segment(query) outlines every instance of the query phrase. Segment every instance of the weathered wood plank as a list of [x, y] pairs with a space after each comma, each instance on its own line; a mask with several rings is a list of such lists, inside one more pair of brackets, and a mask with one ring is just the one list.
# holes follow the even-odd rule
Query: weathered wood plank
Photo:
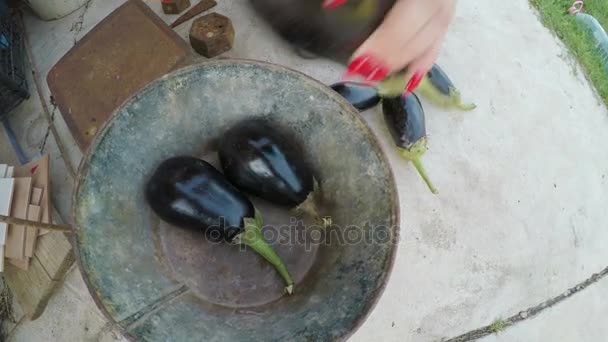
[[15, 298], [19, 303], [25, 314], [31, 320], [38, 318], [43, 312], [49, 300], [57, 286], [61, 283], [50, 278], [37, 258], [32, 258], [30, 266], [27, 271], [22, 270], [15, 266], [10, 264], [6, 264], [5, 277], [6, 281], [12, 292]]
[[50, 277], [54, 280], [58, 280], [63, 279], [63, 277], [75, 260], [75, 257], [71, 245], [66, 237], [63, 233], [51, 232], [51, 233], [40, 236], [39, 239], [34, 257], [39, 260]]
[[[58, 285], [62, 283], [66, 273], [75, 261], [75, 257], [71, 245], [66, 237], [63, 233], [52, 232], [39, 237], [34, 255], [31, 259], [29, 269], [25, 271], [13, 266], [6, 269], [5, 273], [5, 277], [16, 299], [23, 309], [29, 319], [35, 319], [43, 313], [49, 299], [56, 289]], [[63, 223], [57, 214], [53, 214], [53, 221], [56, 223]]]

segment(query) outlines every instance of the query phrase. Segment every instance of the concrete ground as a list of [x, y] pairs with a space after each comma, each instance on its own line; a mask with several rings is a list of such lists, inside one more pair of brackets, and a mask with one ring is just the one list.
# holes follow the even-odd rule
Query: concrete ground
[[[431, 195], [411, 165], [401, 160], [392, 147], [377, 109], [363, 113], [388, 155], [398, 181], [402, 215], [402, 239], [391, 280], [376, 308], [351, 341], [436, 341], [455, 337], [527, 310], [563, 293], [607, 266], [608, 180], [608, 112], [562, 44], [540, 22], [526, 0], [460, 0], [454, 23], [438, 61], [456, 82], [465, 97], [477, 103], [477, 110], [466, 113], [442, 111], [423, 100], [428, 119], [429, 151], [423, 160], [441, 194]], [[522, 319], [499, 333], [480, 338], [486, 341], [598, 341], [608, 336], [608, 280], [595, 277], [589, 286], [535, 315], [521, 314]], [[17, 326], [11, 325], [10, 341], [105, 341], [122, 340], [108, 326], [85, 288], [77, 268], [71, 270], [64, 284], [53, 297], [44, 315], [34, 322], [24, 320]], [[326, 83], [337, 81], [343, 69], [328, 61], [300, 59], [249, 11], [245, 1], [220, 1], [216, 11], [232, 18], [237, 32], [234, 49], [225, 56], [244, 57], [274, 62], [300, 70]], [[45, 23], [29, 15], [25, 18], [36, 66], [43, 78], [56, 61], [80, 38], [123, 0], [94, 0], [86, 7], [61, 20]], [[13, 113], [11, 119], [30, 157], [44, 151], [52, 154], [55, 206], [67, 220], [73, 181], [58, 152], [56, 142], [49, 132], [36, 95]], [[69, 153], [67, 159], [75, 169], [81, 157], [60, 115], [56, 113], [54, 122]], [[0, 160], [11, 157], [0, 134]], [[168, 22], [172, 19], [162, 14], [158, 0], [147, 3]], [[186, 39], [188, 27], [187, 23], [176, 30]], [[44, 99], [50, 98], [45, 83]]]

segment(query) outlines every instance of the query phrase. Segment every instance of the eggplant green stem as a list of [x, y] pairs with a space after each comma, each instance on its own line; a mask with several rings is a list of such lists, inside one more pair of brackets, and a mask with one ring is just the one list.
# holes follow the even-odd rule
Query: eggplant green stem
[[405, 148], [399, 148], [400, 154], [406, 159], [412, 162], [416, 169], [427, 185], [430, 190], [434, 195], [439, 193], [430, 180], [424, 167], [421, 161], [422, 155], [427, 151], [426, 142], [426, 138], [422, 138], [407, 149]]
[[[473, 103], [468, 103], [466, 104], [462, 102], [460, 93], [456, 88], [451, 87], [448, 95], [442, 93], [435, 87], [433, 85], [426, 75], [417, 87], [415, 92], [419, 93], [433, 103], [445, 109], [456, 108], [465, 111], [470, 111], [478, 107]], [[402, 95], [410, 79], [405, 77], [407, 70], [402, 70], [385, 78], [385, 79], [378, 83], [377, 87], [378, 95], [385, 98], [396, 97]]]
[[461, 99], [461, 95], [459, 91], [454, 87], [450, 87], [449, 94], [447, 95], [442, 93], [435, 87], [432, 84], [428, 77], [424, 77], [418, 86], [416, 91], [426, 98], [431, 102], [443, 108], [447, 109], [452, 108], [456, 108], [464, 111], [468, 111], [472, 110], [476, 108], [476, 104], [472, 103], [464, 104]]
[[236, 236], [233, 242], [247, 245], [259, 254], [274, 267], [284, 280], [286, 284], [285, 291], [291, 295], [294, 290], [294, 282], [287, 268], [280, 257], [266, 241], [264, 240], [261, 228], [262, 226], [262, 221], [261, 214], [256, 210], [255, 218], [245, 218], [244, 221], [245, 228], [244, 232]]

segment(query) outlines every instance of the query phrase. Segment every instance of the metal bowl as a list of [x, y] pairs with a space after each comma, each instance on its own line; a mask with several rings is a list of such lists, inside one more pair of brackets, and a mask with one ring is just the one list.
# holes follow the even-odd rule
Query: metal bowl
[[[345, 339], [359, 327], [375, 305], [386, 283], [395, 257], [398, 228], [398, 202], [395, 183], [387, 161], [368, 126], [359, 118], [356, 110], [328, 87], [298, 72], [270, 64], [244, 60], [216, 60], [184, 68], [153, 82], [126, 102], [105, 125], [87, 152], [80, 167], [74, 198], [73, 216], [77, 231], [73, 240], [79, 266], [89, 290], [100, 309], [133, 340], [162, 341], [323, 341]], [[291, 130], [294, 137], [304, 142], [306, 156], [313, 164], [324, 198], [324, 208], [335, 225], [325, 230], [296, 220], [283, 210], [253, 198], [265, 220], [264, 234], [285, 261], [296, 282], [295, 294], [289, 296], [282, 293], [283, 282], [273, 268], [248, 249], [205, 241], [204, 236], [165, 224], [148, 208], [143, 196], [143, 186], [148, 177], [163, 159], [176, 155], [194, 155], [214, 162], [215, 142], [229, 126], [241, 119], [252, 116], [264, 116]]]

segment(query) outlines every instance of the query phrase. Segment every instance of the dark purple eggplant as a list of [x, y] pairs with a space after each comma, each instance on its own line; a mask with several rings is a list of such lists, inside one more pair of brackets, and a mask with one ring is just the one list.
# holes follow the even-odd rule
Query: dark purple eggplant
[[261, 230], [262, 224], [262, 219], [261, 215], [248, 198], [236, 189], [215, 167], [203, 160], [187, 156], [178, 156], [167, 159], [160, 164], [146, 184], [145, 191], [145, 198], [152, 210], [164, 221], [178, 227], [202, 232], [215, 241], [223, 241], [234, 244], [243, 244], [250, 247], [275, 267], [286, 283], [286, 292], [292, 294], [294, 283], [285, 265], [269, 244], [264, 241]]
[[375, 30], [382, 22], [384, 17], [397, 0], [350, 0], [337, 8], [329, 10], [322, 7], [323, 0], [250, 0], [252, 7], [260, 17], [264, 19], [275, 32], [284, 40], [293, 46], [301, 48], [321, 57], [326, 57], [340, 63], [346, 64], [356, 50]]
[[380, 98], [378, 92], [374, 86], [370, 86], [362, 83], [349, 81], [339, 82], [331, 85], [330, 87], [344, 98], [359, 111], [364, 111], [375, 106], [380, 102]]
[[253, 118], [241, 121], [228, 130], [218, 144], [218, 155], [226, 178], [239, 189], [274, 204], [291, 209], [297, 213], [304, 213], [310, 215], [318, 222], [322, 222], [317, 209], [316, 201], [318, 192], [318, 186], [312, 169], [304, 158], [303, 147], [280, 128], [262, 119]]
[[476, 107], [475, 103], [464, 104], [461, 99], [461, 95], [459, 91], [448, 76], [439, 65], [435, 64], [422, 80], [416, 91], [427, 98], [432, 102], [444, 108], [456, 108], [461, 110], [468, 111], [475, 109]]
[[389, 131], [401, 155], [406, 159], [412, 162], [432, 193], [437, 194], [437, 190], [429, 179], [425, 170], [421, 162], [421, 157], [427, 150], [427, 141], [425, 115], [423, 108], [417, 96], [413, 93], [406, 96], [391, 97], [382, 99], [383, 115]]

